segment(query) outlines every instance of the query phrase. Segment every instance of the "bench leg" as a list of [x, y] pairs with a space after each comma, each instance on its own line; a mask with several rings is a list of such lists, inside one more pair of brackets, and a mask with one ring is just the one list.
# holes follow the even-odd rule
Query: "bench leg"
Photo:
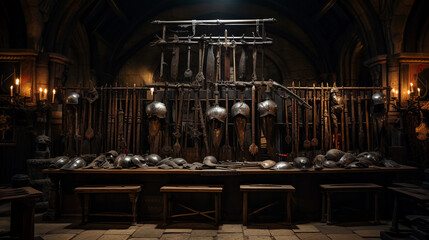
[[244, 191], [243, 194], [243, 225], [247, 225], [248, 209], [248, 192]]
[[326, 222], [326, 195], [324, 191], [322, 191], [322, 213], [321, 220], [322, 222]]
[[331, 194], [328, 192], [326, 192], [327, 202], [327, 219], [326, 223], [329, 224], [331, 224]]
[[89, 199], [87, 195], [88, 194], [80, 194], [77, 196], [79, 196], [81, 203], [81, 215], [82, 213], [81, 219], [81, 223], [82, 225], [86, 223], [87, 221], [87, 215], [88, 211]]
[[287, 192], [287, 207], [286, 205], [287, 209], [287, 219], [289, 226], [292, 222], [291, 221], [291, 194], [292, 194], [291, 192]]
[[136, 207], [138, 199], [138, 193], [129, 193], [129, 196], [132, 206], [133, 221], [132, 224], [135, 225], [136, 225], [137, 213], [137, 207]]
[[219, 210], [220, 212], [220, 195], [219, 193], [215, 193], [215, 224], [218, 225], [219, 225], [219, 221], [220, 215]]
[[380, 223], [379, 220], [379, 192], [376, 191], [374, 194], [374, 201], [375, 199], [374, 206], [374, 222], [375, 224], [379, 224]]
[[163, 206], [164, 204], [163, 211], [163, 222], [164, 226], [167, 226], [168, 222], [168, 213], [169, 209], [167, 208], [169, 208], [168, 203], [168, 197], [167, 193], [164, 192], [163, 195]]

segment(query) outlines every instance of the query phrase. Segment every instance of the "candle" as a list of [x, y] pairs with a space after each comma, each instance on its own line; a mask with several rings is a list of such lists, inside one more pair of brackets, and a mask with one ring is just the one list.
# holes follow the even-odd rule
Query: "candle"
[[399, 95], [399, 91], [397, 89], [396, 91], [396, 97], [400, 96]]
[[150, 88], [151, 95], [153, 96], [154, 90], [154, 88]]
[[54, 88], [53, 90], [52, 93], [53, 91], [52, 99], [52, 103], [54, 103], [56, 90]]
[[11, 85], [10, 88], [10, 96], [13, 97], [13, 85]]
[[44, 99], [48, 100], [46, 99], [48, 99], [47, 94], [47, 90], [45, 87], [44, 92]]
[[395, 90], [396, 89], [392, 88], [392, 97], [395, 97]]
[[19, 78], [16, 78], [16, 79], [15, 83], [17, 87], [16, 88], [17, 93], [19, 94], [20, 92], [20, 82]]
[[413, 83], [411, 81], [410, 86], [411, 93], [415, 92], [414, 91], [413, 88]]
[[420, 88], [417, 88], [418, 92], [418, 96], [420, 97]]
[[42, 100], [42, 96], [43, 90], [42, 88], [39, 88], [39, 100]]
[[407, 91], [408, 95], [410, 95], [410, 90]]

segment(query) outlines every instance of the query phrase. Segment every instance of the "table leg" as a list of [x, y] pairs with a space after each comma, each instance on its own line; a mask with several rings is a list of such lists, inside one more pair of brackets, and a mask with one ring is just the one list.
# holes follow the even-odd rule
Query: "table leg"
[[168, 195], [165, 191], [163, 194], [163, 206], [164, 204], [163, 211], [163, 222], [164, 226], [167, 226], [168, 222], [168, 213], [169, 209], [167, 208], [169, 208], [168, 203]]
[[326, 223], [329, 224], [331, 224], [331, 194], [328, 192], [326, 192], [327, 202], [327, 219]]
[[219, 193], [215, 193], [215, 224], [218, 225], [219, 225], [219, 214], [220, 216], [219, 211]]
[[133, 221], [132, 224], [135, 225], [136, 225], [136, 221], [137, 215], [136, 207], [138, 199], [138, 193], [129, 193], [129, 196], [132, 206]]
[[380, 223], [379, 220], [379, 193], [377, 190], [374, 194], [374, 201], [375, 199], [374, 206], [374, 222], [375, 224], [379, 224]]
[[322, 222], [326, 222], [326, 195], [324, 191], [322, 191], [322, 215], [321, 220]]
[[78, 194], [79, 200], [80, 198], [81, 206], [81, 224], [82, 226], [85, 222], [85, 199], [84, 195], [86, 194]]
[[288, 224], [291, 224], [291, 203], [290, 205], [291, 199], [291, 194], [292, 194], [291, 192], [287, 192], [287, 216]]
[[248, 193], [245, 191], [243, 191], [243, 225], [247, 225], [248, 209]]

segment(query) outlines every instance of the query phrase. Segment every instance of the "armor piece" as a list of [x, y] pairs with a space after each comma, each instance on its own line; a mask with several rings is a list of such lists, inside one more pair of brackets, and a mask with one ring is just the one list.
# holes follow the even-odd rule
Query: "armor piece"
[[164, 103], [156, 101], [153, 101], [153, 102], [147, 105], [146, 108], [146, 114], [147, 114], [149, 118], [156, 117], [160, 119], [162, 119], [166, 118], [167, 110], [167, 109]]
[[181, 158], [176, 158], [172, 159], [173, 162], [180, 166], [184, 166], [182, 165], [187, 164], [187, 161], [185, 159]]
[[203, 164], [211, 167], [216, 166], [217, 162], [218, 163], [216, 158], [213, 156], [206, 156], [203, 160]]
[[65, 156], [61, 156], [57, 157], [50, 163], [49, 168], [52, 169], [58, 169], [62, 167], [66, 164], [68, 163], [69, 159], [69, 157]]
[[326, 157], [323, 155], [319, 154], [314, 157], [313, 162], [312, 162], [316, 170], [317, 169], [321, 169], [323, 168], [323, 164], [326, 160]]
[[358, 155], [357, 157], [360, 161], [363, 157], [364, 158], [371, 162], [371, 165], [382, 166], [383, 166], [383, 161], [384, 159], [382, 155], [378, 152], [377, 152], [371, 151], [373, 152], [364, 152]]
[[106, 153], [106, 160], [111, 163], [113, 163], [116, 158], [119, 154], [114, 150], [112, 150]]
[[326, 160], [328, 161], [323, 162], [323, 167], [328, 168], [337, 168], [336, 162], [331, 160]]
[[250, 109], [248, 105], [246, 103], [242, 102], [238, 102], [234, 104], [231, 109], [231, 114], [233, 118], [237, 116], [237, 115], [241, 115], [245, 117], [245, 118], [249, 118], [250, 114]]
[[134, 155], [133, 157], [132, 155], [132, 159], [133, 163], [135, 161], [140, 161], [141, 163], [145, 163], [146, 162], [144, 158], [140, 155]]
[[386, 97], [384, 93], [380, 92], [376, 93], [374, 93], [371, 98], [374, 105], [378, 105], [383, 104], [383, 106], [386, 102]]
[[342, 151], [337, 149], [331, 149], [328, 151], [327, 152], [325, 156], [327, 160], [330, 160], [336, 162], [346, 153]]
[[272, 160], [266, 160], [262, 162], [261, 161], [260, 166], [261, 168], [266, 169], [270, 168], [276, 165], [276, 162]]
[[224, 123], [227, 115], [226, 109], [217, 105], [216, 105], [207, 110], [207, 117], [209, 121], [215, 119], [223, 123]]
[[78, 93], [74, 92], [70, 92], [66, 97], [65, 101], [67, 105], [68, 104], [74, 105], [79, 104], [79, 100], [80, 96]]
[[273, 170], [277, 170], [292, 169], [293, 167], [289, 162], [283, 161], [279, 161], [281, 162], [277, 162], [274, 166], [269, 169]]
[[277, 110], [277, 104], [273, 101], [269, 99], [259, 103], [257, 108], [260, 115], [260, 117], [269, 116], [267, 115], [276, 116]]
[[312, 165], [310, 160], [306, 157], [296, 157], [294, 160], [294, 167], [300, 169], [307, 169], [311, 167]]
[[114, 168], [128, 168], [130, 167], [132, 162], [131, 161], [132, 155], [129, 155], [121, 154], [115, 159], [114, 164]]
[[168, 157], [163, 159], [157, 163], [158, 168], [160, 168], [160, 166], [166, 165], [174, 169], [179, 169], [180, 167], [175, 163], [171, 157]]
[[60, 169], [65, 170], [72, 170], [84, 167], [86, 166], [86, 164], [85, 160], [81, 157], [76, 157], [72, 159], [71, 159], [68, 164], [65, 165]]
[[350, 153], [345, 153], [336, 164], [337, 164], [338, 167], [345, 167], [351, 163], [356, 159], [356, 156], [354, 154]]
[[150, 154], [145, 157], [145, 160], [148, 165], [153, 166], [157, 165], [158, 162], [161, 161], [161, 157], [159, 155], [155, 154]]
[[139, 155], [135, 155], [131, 157], [131, 161], [132, 165], [133, 165], [139, 168], [147, 168], [147, 166], [145, 162], [143, 157]]

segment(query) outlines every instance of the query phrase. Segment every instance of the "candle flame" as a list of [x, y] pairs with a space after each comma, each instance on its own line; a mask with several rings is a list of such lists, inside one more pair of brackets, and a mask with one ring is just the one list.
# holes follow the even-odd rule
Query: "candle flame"
[[42, 93], [43, 91], [43, 89], [41, 88], [39, 88], [39, 92]]
[[10, 89], [13, 90], [13, 85], [12, 86], [11, 84]]
[[19, 83], [19, 78], [16, 78], [16, 81], [15, 83], [18, 87]]
[[413, 87], [413, 83], [412, 82], [410, 83], [411, 87]]
[[395, 89], [393, 88], [392, 87], [392, 92], [395, 93]]
[[53, 94], [55, 95], [56, 94], [56, 90], [54, 88], [53, 90]]
[[410, 94], [410, 90], [407, 91], [408, 95]]
[[46, 95], [47, 93], [47, 89], [45, 87], [44, 92]]

